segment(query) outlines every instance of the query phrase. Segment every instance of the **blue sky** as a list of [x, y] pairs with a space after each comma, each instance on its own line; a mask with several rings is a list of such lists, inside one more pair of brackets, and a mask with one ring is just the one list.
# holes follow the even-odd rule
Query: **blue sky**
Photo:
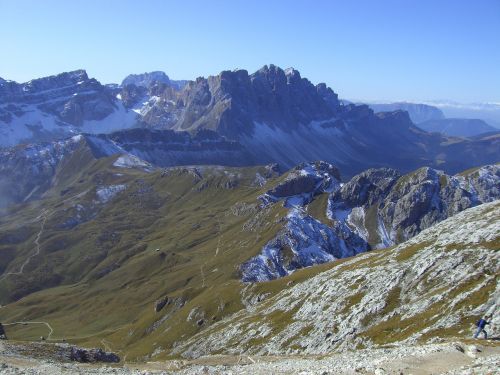
[[415, 101], [447, 99], [465, 102], [486, 101], [500, 102], [500, 0], [395, 0], [351, 1], [211, 0], [154, 1], [100, 0], [0, 0], [0, 44], [2, 51], [0, 62], [0, 77], [21, 81], [81, 68], [104, 83], [119, 82], [128, 74], [161, 69], [174, 79], [187, 79], [216, 74], [222, 70], [242, 68], [253, 72], [265, 64], [273, 63], [284, 68], [293, 66], [314, 83], [325, 82], [343, 97], [370, 100], [408, 100]]

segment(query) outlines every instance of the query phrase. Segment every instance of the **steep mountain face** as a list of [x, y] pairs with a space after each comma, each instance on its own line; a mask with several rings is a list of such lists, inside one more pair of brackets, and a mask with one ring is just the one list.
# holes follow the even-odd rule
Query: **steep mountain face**
[[21, 143], [48, 141], [83, 132], [108, 133], [114, 130], [130, 127], [135, 124], [135, 113], [126, 111], [121, 102], [117, 101], [113, 94], [113, 90], [100, 84], [97, 80], [89, 78], [84, 70], [79, 70], [53, 76], [37, 79], [21, 84], [11, 81], [0, 80], [0, 146], [11, 146]]
[[[64, 164], [70, 163], [75, 157], [76, 150], [80, 149], [83, 138], [82, 136], [75, 136], [66, 140], [44, 144], [29, 145], [24, 147], [18, 147], [7, 149], [0, 149], [0, 211], [5, 208], [13, 204], [26, 202], [31, 200], [40, 199], [45, 192], [51, 187], [56, 175], [57, 168]], [[77, 157], [81, 157], [84, 162], [87, 158], [82, 154], [78, 153]]]
[[467, 137], [474, 136], [484, 133], [499, 131], [498, 129], [488, 125], [485, 121], [478, 119], [470, 119], [448, 118], [447, 119], [429, 120], [418, 124], [418, 127], [429, 132], [437, 132], [448, 135], [453, 136]]
[[419, 104], [404, 102], [397, 102], [395, 103], [370, 103], [369, 105], [376, 113], [381, 112], [388, 112], [392, 111], [401, 110], [408, 112], [409, 116], [413, 123], [418, 124], [426, 121], [435, 120], [440, 120], [445, 118], [443, 112], [437, 107], [425, 104]]
[[[256, 123], [265, 123], [269, 125], [292, 130], [303, 124], [307, 124], [314, 120], [324, 120], [332, 118], [339, 106], [337, 95], [323, 84], [316, 86], [300, 76], [299, 72], [293, 69], [284, 70], [271, 64], [250, 75], [245, 70], [225, 71], [216, 76], [189, 81], [181, 92], [168, 90], [169, 84], [164, 85], [162, 90], [157, 90], [154, 101], [149, 103], [143, 114], [145, 122], [151, 125], [180, 130], [195, 131], [199, 129], [210, 129], [236, 140], [244, 134], [250, 134]], [[149, 112], [154, 113], [154, 118], [163, 118], [163, 122], [150, 124], [153, 119]]]
[[[422, 232], [412, 239], [392, 249], [366, 253], [343, 262], [335, 262], [327, 268], [307, 269], [268, 284], [268, 290], [279, 290], [250, 304], [244, 309], [198, 333], [176, 347], [173, 352], [188, 357], [196, 357], [216, 353], [258, 355], [293, 354], [323, 354], [338, 350], [367, 348], [390, 344], [408, 344], [427, 341], [437, 337], [470, 337], [475, 329], [475, 322], [482, 316], [493, 313], [494, 319], [490, 334], [498, 335], [498, 305], [500, 291], [496, 278], [499, 272], [500, 200], [466, 210]], [[255, 285], [247, 285], [241, 296], [249, 300], [260, 292]]]

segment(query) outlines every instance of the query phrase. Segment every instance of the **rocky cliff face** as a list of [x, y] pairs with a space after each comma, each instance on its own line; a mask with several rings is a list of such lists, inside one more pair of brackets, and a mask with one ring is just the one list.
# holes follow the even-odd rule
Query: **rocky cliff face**
[[394, 245], [410, 238], [427, 228], [470, 207], [500, 198], [500, 169], [498, 165], [489, 165], [463, 175], [450, 176], [441, 171], [428, 168], [422, 168], [412, 173], [400, 177], [396, 171], [386, 169], [366, 171], [352, 179], [330, 197], [327, 214], [334, 220], [344, 222], [373, 248], [380, 248]]
[[160, 71], [153, 71], [153, 72], [138, 74], [133, 74], [129, 75], [122, 81], [121, 86], [125, 87], [129, 85], [133, 85], [137, 87], [143, 87], [148, 88], [156, 84], [161, 83], [171, 86], [178, 90], [182, 89], [188, 81], [184, 80], [171, 80], [164, 72]]
[[[182, 91], [176, 92], [163, 91], [159, 96], [161, 98], [151, 105], [148, 111], [153, 111], [156, 115], [168, 119], [161, 126], [177, 129], [193, 131], [201, 128], [214, 130], [223, 135], [236, 139], [245, 134], [251, 134], [255, 123], [265, 123], [271, 126], [276, 126], [290, 130], [309, 123], [314, 120], [325, 120], [333, 117], [339, 106], [337, 95], [323, 84], [315, 86], [306, 79], [301, 77], [299, 72], [293, 69], [283, 70], [273, 65], [264, 67], [251, 75], [246, 70], [225, 71], [216, 76], [201, 78], [188, 82]], [[151, 118], [146, 118], [145, 122], [150, 122]]]

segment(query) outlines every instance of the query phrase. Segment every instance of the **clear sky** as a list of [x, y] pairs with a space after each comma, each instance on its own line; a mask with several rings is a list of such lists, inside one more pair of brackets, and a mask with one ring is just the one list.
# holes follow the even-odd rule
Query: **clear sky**
[[500, 0], [307, 0], [226, 0], [137, 1], [125, 0], [0, 0], [0, 77], [22, 82], [34, 78], [82, 68], [103, 83], [119, 82], [128, 74], [163, 69], [172, 79], [187, 79], [216, 74], [222, 70], [242, 68], [252, 72], [265, 64], [273, 63], [284, 68], [293, 66], [314, 83], [325, 82], [343, 97], [370, 100], [408, 100], [415, 101], [447, 99], [465, 102], [486, 101], [500, 102]]

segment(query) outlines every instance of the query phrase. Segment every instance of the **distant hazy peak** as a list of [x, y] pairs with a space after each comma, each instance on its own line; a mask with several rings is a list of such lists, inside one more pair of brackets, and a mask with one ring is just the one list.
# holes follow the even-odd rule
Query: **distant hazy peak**
[[166, 73], [159, 71], [155, 71], [151, 72], [147, 72], [140, 74], [131, 74], [126, 77], [122, 82], [122, 86], [127, 86], [125, 85], [133, 84], [137, 86], [141, 86], [148, 87], [154, 82], [166, 83], [166, 84], [170, 83], [170, 79]]

